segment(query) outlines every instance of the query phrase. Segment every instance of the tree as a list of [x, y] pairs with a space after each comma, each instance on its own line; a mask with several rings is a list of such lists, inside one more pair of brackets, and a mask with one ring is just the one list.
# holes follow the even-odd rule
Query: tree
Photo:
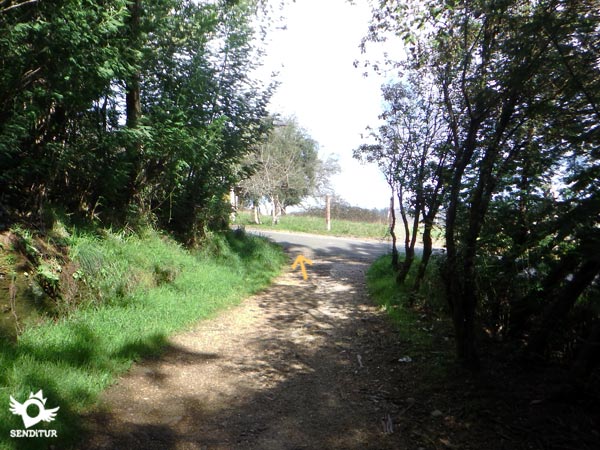
[[444, 204], [447, 257], [444, 270], [446, 295], [454, 324], [458, 358], [467, 366], [478, 367], [476, 347], [477, 321], [492, 321], [490, 328], [499, 331], [507, 327], [527, 343], [529, 351], [541, 352], [551, 344], [548, 338], [567, 325], [574, 307], [587, 308], [597, 324], [598, 312], [585, 301], [597, 287], [599, 268], [595, 250], [598, 246], [598, 212], [597, 208], [598, 164], [598, 90], [600, 75], [593, 47], [598, 40], [600, 18], [596, 1], [575, 1], [549, 0], [534, 3], [522, 0], [503, 2], [463, 1], [400, 2], [383, 0], [374, 18], [371, 40], [390, 32], [403, 37], [409, 51], [405, 69], [417, 73], [429, 72], [443, 93], [445, 127], [449, 136]]
[[[397, 283], [404, 283], [415, 258], [415, 249], [421, 221], [425, 224], [423, 233], [424, 247], [419, 272], [416, 278], [414, 288], [417, 292], [423, 278], [432, 250], [431, 234], [436, 216], [441, 204], [443, 185], [441, 175], [446, 156], [447, 147], [443, 141], [439, 94], [431, 81], [427, 82], [425, 78], [412, 76], [408, 80], [384, 85], [382, 89], [383, 98], [386, 103], [385, 112], [379, 117], [386, 123], [378, 128], [379, 133], [372, 135], [378, 143], [374, 145], [364, 144], [353, 153], [355, 158], [377, 163], [385, 176], [392, 193], [391, 205], [392, 219], [390, 230], [392, 237], [392, 264], [397, 271]], [[393, 195], [397, 195], [404, 232], [404, 261], [398, 265], [398, 253], [396, 247], [394, 200]], [[410, 214], [413, 223], [408, 223]]]
[[335, 170], [335, 165], [331, 162], [322, 162], [318, 157], [318, 145], [297, 123], [292, 117], [275, 124], [267, 140], [258, 146], [255, 153], [249, 156], [245, 163], [254, 173], [240, 184], [247, 198], [257, 207], [258, 203], [262, 198], [266, 198], [271, 206], [272, 222], [276, 223], [280, 214], [285, 212], [285, 208], [298, 204], [306, 197], [316, 193], [317, 189], [327, 184], [328, 175]]
[[272, 86], [263, 86], [251, 77], [252, 70], [258, 63], [255, 39], [256, 31], [251, 24], [256, 2], [245, 1], [202, 5], [191, 2], [182, 2], [178, 7], [158, 8], [149, 19], [154, 23], [162, 23], [163, 30], [150, 33], [142, 89], [146, 94], [142, 99], [142, 108], [147, 117], [146, 121], [153, 131], [150, 143], [146, 146], [147, 160], [147, 196], [162, 226], [173, 231], [191, 244], [203, 233], [203, 228], [222, 228], [226, 226], [230, 207], [223, 199], [243, 175], [240, 169], [242, 161], [268, 129], [265, 123], [267, 101], [272, 91]]
[[[445, 278], [457, 336], [458, 356], [468, 365], [477, 365], [474, 330], [476, 306], [480, 295], [477, 286], [477, 262], [491, 204], [510, 189], [516, 173], [527, 173], [530, 186], [553, 177], [557, 169], [553, 159], [577, 148], [562, 148], [557, 155], [555, 146], [537, 145], [532, 141], [541, 137], [546, 125], [557, 117], [556, 104], [565, 101], [572, 113], [578, 108], [556, 86], [557, 78], [566, 81], [573, 78], [556, 64], [558, 52], [546, 30], [553, 21], [562, 22], [565, 18], [556, 2], [544, 2], [538, 5], [515, 1], [505, 5], [470, 3], [449, 12], [448, 19], [460, 38], [449, 40], [445, 34], [439, 34], [440, 57], [437, 61], [445, 94], [449, 125], [453, 135], [454, 153], [447, 211], [446, 242], [448, 253]], [[571, 291], [570, 301], [574, 302], [595, 277], [597, 266], [584, 263], [582, 269], [585, 273], [579, 288]], [[450, 68], [457, 64], [446, 59], [447, 54], [456, 54], [460, 63], [458, 72]], [[468, 185], [470, 191], [465, 199], [464, 192]], [[549, 330], [549, 323], [542, 327]]]
[[[397, 191], [397, 180], [401, 173], [402, 154], [393, 140], [387, 141], [388, 133], [388, 127], [381, 127], [379, 135], [375, 134], [372, 135], [376, 142], [375, 144], [363, 144], [358, 148], [354, 150], [353, 157], [358, 160], [370, 163], [377, 163], [386, 180], [391, 192], [390, 201], [390, 210], [391, 218], [389, 226], [390, 234], [392, 238], [392, 266], [394, 270], [398, 270], [399, 266], [399, 255], [397, 247], [397, 236], [395, 232], [396, 223], [395, 204], [395, 199]], [[403, 199], [403, 194], [398, 196]]]
[[88, 169], [104, 159], [105, 154], [114, 143], [100, 137], [98, 125], [102, 124], [102, 99], [106, 98], [113, 80], [126, 78], [132, 69], [123, 56], [124, 45], [123, 32], [127, 10], [125, 1], [102, 1], [83, 7], [80, 2], [65, 0], [56, 2], [22, 2], [3, 9], [0, 13], [0, 52], [3, 56], [0, 62], [0, 165], [0, 200], [14, 217], [26, 217], [39, 223], [43, 217], [46, 206], [58, 200], [69, 209], [94, 208], [87, 201], [97, 166], [88, 173]]
[[260, 60], [259, 22], [253, 18], [265, 11], [260, 0], [197, 2], [189, 0], [126, 1], [106, 0], [89, 5], [71, 0], [52, 2], [19, 2], [0, 8], [0, 69], [0, 201], [10, 216], [41, 222], [54, 207], [68, 213], [117, 225], [143, 223], [157, 224], [191, 244], [208, 228], [224, 228], [228, 213], [224, 195], [241, 179], [240, 162], [265, 132], [264, 119], [272, 86], [264, 86], [251, 77]]

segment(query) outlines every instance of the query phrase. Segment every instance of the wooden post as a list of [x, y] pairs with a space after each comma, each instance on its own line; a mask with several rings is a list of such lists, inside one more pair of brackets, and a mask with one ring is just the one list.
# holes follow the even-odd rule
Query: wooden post
[[331, 231], [331, 218], [330, 211], [331, 201], [331, 197], [328, 193], [326, 196], [326, 227], [327, 231]]
[[236, 195], [233, 187], [231, 187], [229, 197], [231, 209], [230, 216], [230, 220], [232, 223], [236, 221], [237, 205], [237, 197]]

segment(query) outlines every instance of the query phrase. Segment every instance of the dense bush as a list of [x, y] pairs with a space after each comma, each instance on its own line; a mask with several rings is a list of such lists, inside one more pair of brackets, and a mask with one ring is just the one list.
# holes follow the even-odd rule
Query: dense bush
[[[437, 215], [443, 215], [446, 258], [441, 275], [448, 307], [455, 329], [457, 355], [466, 367], [478, 367], [477, 342], [482, 330], [530, 357], [560, 358], [587, 374], [600, 364], [600, 306], [598, 292], [600, 284], [600, 126], [600, 71], [597, 48], [600, 26], [597, 0], [526, 0], [453, 2], [433, 0], [428, 2], [383, 0], [375, 12], [367, 42], [399, 37], [408, 49], [404, 61], [387, 61], [402, 67], [402, 75], [384, 87], [385, 111], [373, 144], [360, 146], [356, 156], [379, 163], [398, 201], [407, 230], [406, 212], [416, 216], [428, 230]], [[402, 265], [397, 264], [399, 282], [404, 280], [414, 254], [414, 238]], [[414, 220], [412, 238], [417, 232], [419, 221]]]
[[182, 240], [193, 244], [207, 229], [222, 228], [229, 212], [226, 195], [241, 176], [241, 160], [262, 137], [270, 88], [261, 86], [249, 75], [258, 63], [255, 37], [257, 2], [253, 0], [202, 2], [187, 0], [132, 1], [108, 0], [93, 3], [68, 0], [47, 2], [15, 2], [9, 7], [0, 5], [0, 225], [6, 228], [16, 219], [42, 228], [51, 227], [51, 209], [110, 225], [141, 227], [151, 223], [174, 233]]

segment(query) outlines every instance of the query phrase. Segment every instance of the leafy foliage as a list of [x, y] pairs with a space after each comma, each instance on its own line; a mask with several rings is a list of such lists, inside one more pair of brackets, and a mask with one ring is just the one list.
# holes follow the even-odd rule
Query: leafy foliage
[[[38, 318], [35, 326], [26, 326], [15, 343], [3, 339], [0, 354], [0, 385], [3, 391], [24, 397], [38, 385], [62, 408], [52, 427], [58, 430], [60, 447], [65, 448], [81, 445], [84, 414], [94, 407], [100, 393], [139, 358], [158, 355], [166, 349], [169, 335], [184, 330], [197, 321], [212, 316], [219, 310], [239, 303], [243, 298], [265, 287], [287, 261], [282, 250], [266, 240], [239, 232], [207, 237], [203, 249], [219, 249], [210, 253], [186, 250], [172, 239], [148, 229], [144, 236], [106, 231], [103, 238], [85, 233], [69, 236], [71, 257], [80, 265], [76, 282], [78, 290], [91, 290], [93, 295], [86, 295], [87, 303], [68, 310], [58, 318]], [[0, 449], [38, 449], [48, 447], [46, 438], [32, 438], [25, 441], [10, 438], [10, 430], [22, 426], [7, 407], [0, 410]]]
[[241, 184], [242, 189], [246, 199], [256, 205], [264, 198], [270, 203], [274, 222], [286, 207], [297, 205], [306, 197], [310, 195], [315, 195], [327, 185], [329, 176], [337, 171], [337, 165], [335, 161], [330, 160], [323, 162], [318, 157], [318, 145], [297, 123], [294, 118], [287, 118], [280, 123], [276, 123], [267, 139], [258, 146], [257, 150], [246, 159], [245, 164], [253, 174]]
[[[475, 343], [481, 327], [494, 337], [517, 343], [528, 352], [568, 355], [587, 370], [599, 364], [600, 360], [588, 347], [597, 345], [598, 305], [592, 294], [598, 290], [599, 263], [598, 137], [600, 65], [595, 47], [600, 41], [600, 17], [596, 0], [494, 1], [450, 1], [404, 2], [381, 0], [366, 42], [401, 36], [409, 56], [400, 65], [406, 75], [430, 82], [442, 95], [436, 106], [443, 116], [446, 145], [435, 146], [429, 161], [444, 161], [442, 171], [447, 259], [443, 273], [447, 298], [457, 337], [457, 355], [466, 365], [477, 366], [478, 358]], [[409, 183], [411, 178], [403, 173], [402, 182]], [[586, 315], [586, 321], [571, 320]]]
[[49, 226], [47, 211], [55, 207], [84, 218], [123, 225], [151, 221], [192, 243], [208, 229], [222, 227], [228, 213], [224, 196], [241, 177], [240, 162], [265, 132], [264, 119], [271, 86], [262, 87], [250, 75], [259, 62], [254, 16], [262, 10], [254, 0], [203, 2], [187, 0], [77, 2], [70, 0], [48, 2], [28, 2], [0, 10], [0, 164], [0, 203], [12, 218], [26, 219], [43, 227]]

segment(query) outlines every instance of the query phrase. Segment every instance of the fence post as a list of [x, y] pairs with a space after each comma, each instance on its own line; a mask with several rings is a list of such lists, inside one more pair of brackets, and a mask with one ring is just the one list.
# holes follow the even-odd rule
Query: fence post
[[331, 216], [330, 211], [331, 201], [331, 197], [328, 193], [326, 196], [326, 227], [327, 231], [331, 231]]

